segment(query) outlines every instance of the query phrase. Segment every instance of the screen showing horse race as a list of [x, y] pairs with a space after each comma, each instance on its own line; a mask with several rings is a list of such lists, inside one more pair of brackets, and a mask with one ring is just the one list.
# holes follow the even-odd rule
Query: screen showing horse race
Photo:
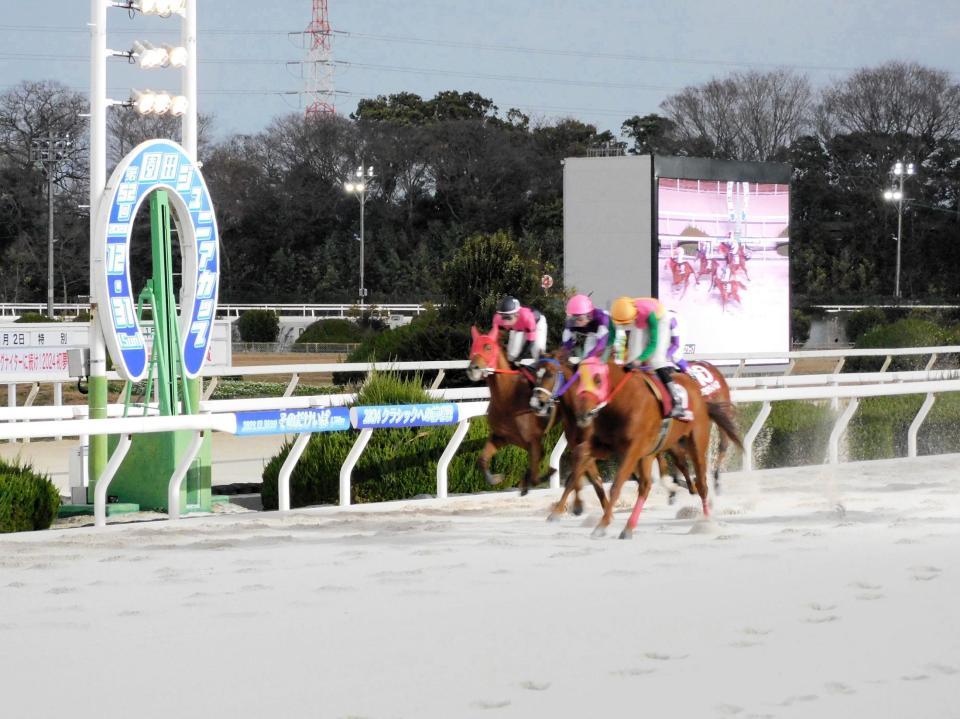
[[669, 178], [659, 177], [657, 194], [658, 253], [657, 258], [658, 295], [663, 304], [677, 313], [681, 328], [681, 339], [686, 353], [781, 352], [789, 349], [790, 334], [789, 289], [789, 185], [734, 181]]

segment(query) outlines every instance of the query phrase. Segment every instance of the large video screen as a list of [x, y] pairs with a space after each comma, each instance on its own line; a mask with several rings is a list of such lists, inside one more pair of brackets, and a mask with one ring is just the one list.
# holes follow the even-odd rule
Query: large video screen
[[686, 353], [732, 353], [777, 352], [789, 350], [789, 185], [673, 178], [660, 178], [658, 189], [658, 296], [665, 306], [676, 311], [680, 323], [682, 344]]

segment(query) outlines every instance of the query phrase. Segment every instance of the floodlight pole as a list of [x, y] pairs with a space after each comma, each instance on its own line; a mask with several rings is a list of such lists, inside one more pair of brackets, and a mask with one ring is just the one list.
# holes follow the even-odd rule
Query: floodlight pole
[[182, 46], [187, 50], [187, 61], [182, 71], [182, 91], [187, 100], [187, 109], [182, 118], [182, 144], [189, 158], [194, 162], [198, 161], [197, 151], [198, 135], [197, 94], [197, 1], [189, 0], [186, 4], [186, 13], [181, 23], [181, 38]]
[[897, 245], [895, 279], [895, 297], [898, 301], [901, 297], [900, 286], [901, 258], [902, 219], [903, 213], [903, 199], [904, 183], [906, 171], [905, 170], [899, 174], [899, 198], [897, 202], [898, 217]]
[[[91, 419], [107, 418], [106, 352], [99, 316], [101, 312], [95, 290], [99, 268], [95, 266], [93, 259], [97, 254], [94, 246], [98, 242], [96, 224], [106, 183], [106, 125], [107, 93], [106, 80], [107, 44], [106, 27], [107, 3], [103, 0], [91, 0], [90, 36], [91, 40], [90, 127], [89, 155], [90, 177], [89, 210], [90, 219], [89, 226], [90, 259], [89, 292], [91, 298], [89, 335], [90, 361], [88, 381], [88, 393], [89, 415]], [[106, 466], [108, 456], [106, 435], [90, 436], [89, 451], [90, 478], [94, 481], [99, 478]]]

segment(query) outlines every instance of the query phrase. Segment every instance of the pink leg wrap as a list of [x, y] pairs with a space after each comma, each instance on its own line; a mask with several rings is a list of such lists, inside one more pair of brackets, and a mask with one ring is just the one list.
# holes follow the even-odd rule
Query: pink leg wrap
[[703, 512], [704, 517], [708, 517], [710, 516], [710, 512], [708, 504], [706, 500], [702, 500], [702, 504]]
[[639, 516], [645, 503], [645, 497], [639, 496], [629, 519], [627, 525], [631, 530], [635, 528], [637, 524]]

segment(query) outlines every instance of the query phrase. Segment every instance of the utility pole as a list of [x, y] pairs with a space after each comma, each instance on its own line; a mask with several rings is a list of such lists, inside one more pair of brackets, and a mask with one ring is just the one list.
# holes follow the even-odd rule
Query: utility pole
[[31, 159], [45, 174], [47, 181], [48, 209], [47, 317], [54, 318], [54, 180], [61, 172], [63, 167], [69, 160], [69, 154], [72, 144], [69, 134], [62, 136], [55, 136], [51, 135], [33, 140], [31, 144]]

